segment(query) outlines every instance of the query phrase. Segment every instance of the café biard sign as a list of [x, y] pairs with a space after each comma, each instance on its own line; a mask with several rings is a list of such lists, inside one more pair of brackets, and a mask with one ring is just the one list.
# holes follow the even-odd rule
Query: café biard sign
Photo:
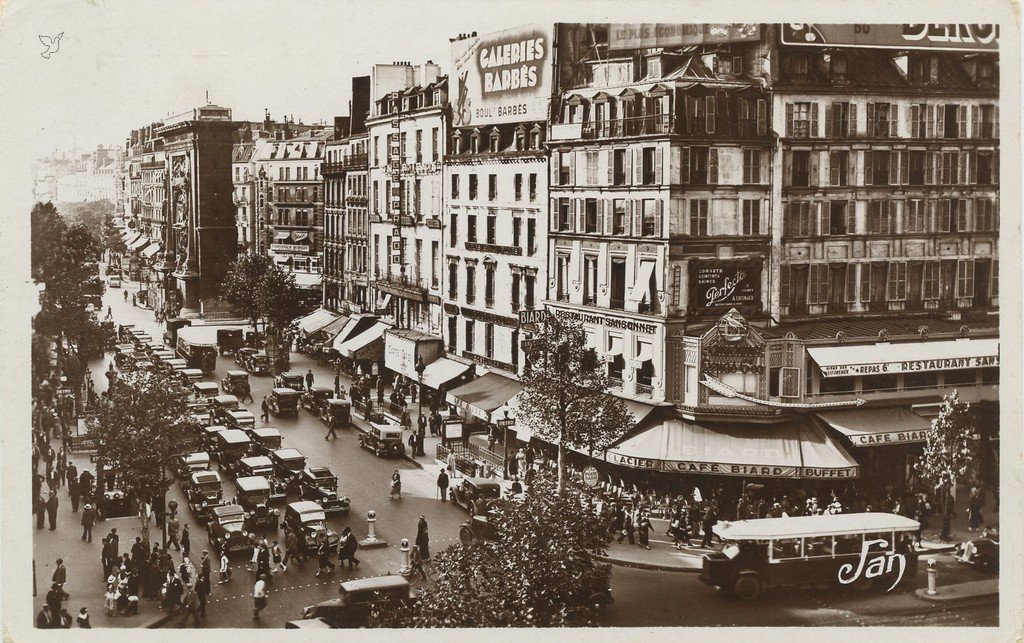
[[991, 367], [999, 367], [999, 355], [985, 356], [927, 359], [889, 362], [883, 361], [870, 363], [827, 365], [820, 366], [823, 376], [828, 377], [889, 374], [928, 371], [937, 371]]
[[605, 455], [607, 461], [611, 463], [634, 468], [684, 473], [755, 477], [778, 478], [850, 479], [858, 477], [858, 467], [854, 466], [840, 468], [802, 467], [786, 465], [769, 465], [737, 462], [733, 463], [690, 460], [666, 460], [636, 457], [609, 451]]

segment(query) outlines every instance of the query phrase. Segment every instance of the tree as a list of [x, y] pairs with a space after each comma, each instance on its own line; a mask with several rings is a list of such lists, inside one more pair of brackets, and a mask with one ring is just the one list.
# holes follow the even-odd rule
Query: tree
[[[130, 368], [122, 372], [105, 399], [100, 402], [97, 414], [89, 420], [88, 430], [98, 443], [97, 463], [117, 475], [119, 488], [142, 503], [165, 493], [171, 484], [171, 479], [164, 476], [164, 465], [174, 455], [182, 452], [182, 446], [198, 427], [187, 406], [189, 392], [179, 379], [168, 372]], [[140, 515], [143, 536], [148, 546], [149, 513], [141, 510]]]
[[596, 559], [607, 552], [606, 527], [602, 519], [587, 508], [589, 493], [574, 481], [565, 481], [560, 490], [557, 481], [541, 473], [520, 500], [503, 499], [496, 501], [487, 519], [495, 525], [496, 540], [476, 542], [469, 547], [457, 543], [433, 558], [438, 571], [437, 584], [424, 590], [413, 606], [389, 606], [376, 613], [375, 625], [385, 627], [552, 627], [593, 625], [598, 615], [597, 599], [609, 585], [610, 567]]
[[269, 257], [253, 253], [239, 255], [230, 266], [221, 286], [221, 298], [228, 303], [232, 313], [248, 321], [256, 328], [258, 323], [263, 316], [263, 298], [259, 295], [265, 276], [274, 263]]
[[521, 379], [523, 389], [519, 397], [518, 415], [522, 422], [529, 425], [538, 437], [558, 445], [558, 481], [560, 486], [565, 480], [566, 448], [588, 449], [590, 453], [607, 446], [633, 422], [622, 399], [609, 394], [610, 384], [604, 365], [594, 350], [586, 345], [586, 338], [581, 325], [549, 315], [542, 334], [525, 347], [529, 366]]
[[30, 216], [31, 250], [31, 276], [38, 281], [43, 281], [43, 274], [44, 266], [51, 255], [52, 250], [57, 247], [60, 237], [63, 233], [66, 225], [52, 202], [38, 203], [34, 206]]
[[980, 438], [970, 404], [959, 400], [957, 390], [944, 397], [938, 417], [933, 420], [927, 432], [924, 450], [915, 466], [921, 477], [933, 485], [935, 489], [945, 492], [955, 489], [956, 481], [965, 477], [973, 465], [977, 463]]
[[110, 200], [102, 199], [93, 201], [64, 203], [59, 204], [59, 209], [67, 221], [80, 224], [87, 229], [98, 239], [105, 239], [104, 222], [112, 219], [115, 209], [114, 205]]

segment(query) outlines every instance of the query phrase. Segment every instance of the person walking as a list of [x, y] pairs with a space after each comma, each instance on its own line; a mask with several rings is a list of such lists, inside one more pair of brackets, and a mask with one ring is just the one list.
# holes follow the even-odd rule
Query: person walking
[[632, 516], [632, 512], [626, 512], [624, 517], [623, 528], [617, 540], [618, 543], [622, 543], [624, 538], [628, 538], [629, 545], [635, 544], [634, 531], [634, 525]]
[[714, 534], [713, 530], [718, 521], [717, 513], [714, 504], [710, 503], [702, 515], [702, 522], [701, 526], [703, 535], [701, 545], [702, 548], [711, 548]]
[[950, 539], [950, 532], [952, 519], [955, 513], [955, 502], [951, 493], [947, 491], [943, 505], [942, 512], [943, 521], [940, 539], [945, 541]]
[[282, 551], [277, 540], [274, 540], [270, 550], [273, 566], [271, 569], [271, 573], [276, 573], [279, 571], [286, 571], [287, 568], [283, 560]]
[[972, 532], [979, 529], [982, 519], [981, 509], [983, 504], [981, 494], [978, 488], [972, 488], [966, 512], [968, 517], [968, 530]]
[[199, 626], [200, 622], [199, 615], [199, 609], [200, 601], [196, 589], [192, 586], [185, 586], [184, 593], [181, 599], [181, 604], [183, 616], [179, 626], [184, 627], [191, 615], [194, 626]]
[[339, 565], [347, 561], [349, 570], [359, 566], [360, 561], [354, 556], [359, 546], [359, 545], [350, 527], [346, 526], [343, 531], [340, 546]]
[[259, 620], [259, 613], [267, 606], [266, 589], [266, 585], [267, 577], [264, 575], [260, 575], [255, 583], [252, 594], [254, 602], [253, 620]]
[[261, 404], [261, 420], [265, 423], [269, 421], [269, 404], [266, 396], [263, 397]]
[[420, 515], [418, 520], [417, 533], [415, 540], [415, 545], [419, 547], [421, 560], [428, 563], [431, 559], [429, 547], [429, 540], [428, 525], [424, 515]]
[[643, 512], [637, 524], [638, 542], [638, 546], [643, 547], [650, 551], [649, 536], [652, 526], [646, 512]]
[[308, 369], [305, 378], [306, 387], [307, 391], [310, 391], [313, 385], [314, 381], [314, 375], [311, 369]]
[[407, 441], [407, 443], [410, 448], [410, 453], [411, 457], [416, 457], [418, 454], [418, 435], [415, 431], [411, 431]]
[[90, 503], [86, 503], [83, 509], [81, 521], [82, 527], [83, 525], [82, 541], [90, 543], [92, 542], [92, 529], [95, 523], [95, 511]]
[[34, 506], [34, 511], [36, 515], [36, 529], [43, 529], [45, 525], [45, 521], [47, 506], [47, 500], [40, 492], [35, 495]]
[[327, 423], [328, 425], [328, 429], [327, 433], [323, 439], [328, 440], [331, 438], [336, 438], [338, 437], [336, 433], [333, 419], [329, 419]]
[[132, 302], [132, 306], [135, 307], [137, 306], [137, 298], [135, 293], [133, 293], [131, 297]]
[[177, 518], [176, 514], [172, 514], [167, 520], [168, 543], [167, 547], [168, 551], [173, 544], [178, 552], [183, 551], [179, 539], [180, 522]]
[[199, 616], [206, 617], [206, 607], [208, 598], [211, 592], [210, 574], [208, 569], [200, 572], [195, 588], [199, 603], [198, 608]]
[[245, 402], [247, 398], [251, 402], [255, 402], [251, 392], [251, 387], [248, 381], [242, 382], [242, 394], [240, 398], [240, 402]]
[[208, 550], [203, 549], [201, 554], [200, 567], [200, 574], [205, 573], [209, 576], [212, 572], [212, 564], [210, 559]]
[[392, 500], [396, 497], [401, 500], [401, 477], [398, 470], [394, 470], [391, 478], [389, 499]]
[[49, 497], [46, 504], [46, 511], [48, 516], [49, 526], [49, 530], [56, 530], [56, 518], [59, 501], [58, 500], [56, 492], [51, 490], [49, 493]]
[[334, 398], [340, 398], [341, 396], [340, 373], [336, 373], [334, 380]]
[[231, 573], [229, 565], [229, 558], [228, 560], [226, 549], [222, 549], [220, 559], [219, 579], [218, 584], [226, 584], [230, 579]]
[[67, 483], [73, 513], [77, 513], [80, 499], [79, 484], [76, 476], [68, 476]]
[[112, 311], [110, 306], [107, 307], [106, 315], [105, 319], [108, 320], [112, 320]]
[[125, 290], [123, 290], [123, 298], [125, 303], [127, 303], [128, 297], [128, 292], [125, 288]]
[[57, 558], [54, 572], [51, 579], [52, 582], [60, 592], [62, 600], [66, 600], [70, 597], [64, 587], [67, 581], [67, 571], [62, 558]]
[[256, 568], [256, 572], [257, 576], [262, 576], [269, 579], [271, 571], [270, 562], [270, 554], [269, 547], [265, 538], [261, 543], [258, 552]]
[[182, 531], [181, 540], [181, 550], [185, 558], [188, 558], [190, 554], [190, 539], [189, 528], [188, 524], [185, 524]]
[[298, 539], [294, 530], [286, 529], [285, 540], [285, 558], [284, 562], [286, 571], [287, 568], [287, 564], [293, 560], [299, 563], [300, 567], [304, 566], [304, 562], [298, 546]]
[[88, 610], [86, 607], [82, 607], [76, 619], [79, 628], [91, 629]]
[[446, 470], [443, 467], [440, 471], [437, 481], [437, 485], [439, 492], [441, 502], [443, 503], [447, 501], [449, 482], [449, 478]]

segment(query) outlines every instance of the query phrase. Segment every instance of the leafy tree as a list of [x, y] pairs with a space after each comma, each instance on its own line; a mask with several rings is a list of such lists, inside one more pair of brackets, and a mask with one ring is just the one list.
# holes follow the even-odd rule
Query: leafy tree
[[593, 512], [583, 508], [590, 494], [574, 481], [564, 482], [560, 491], [556, 480], [541, 473], [520, 500], [498, 499], [487, 519], [495, 524], [496, 540], [479, 541], [468, 547], [457, 543], [433, 558], [438, 571], [437, 584], [424, 590], [414, 605], [384, 607], [375, 614], [375, 625], [385, 627], [551, 627], [593, 625], [598, 615], [598, 602], [610, 580], [610, 567], [598, 561], [607, 551], [604, 522]]
[[969, 403], [960, 401], [956, 390], [944, 397], [938, 418], [933, 419], [926, 436], [926, 443], [922, 454], [916, 464], [916, 468], [920, 475], [937, 489], [946, 492], [955, 488], [957, 479], [963, 479], [977, 462], [980, 436]]
[[60, 237], [67, 226], [51, 201], [46, 203], [37, 203], [33, 208], [30, 218], [31, 248], [31, 276], [38, 281], [42, 281], [44, 267], [54, 248], [58, 247]]
[[519, 397], [518, 414], [521, 422], [529, 425], [537, 436], [558, 446], [558, 485], [565, 483], [566, 448], [586, 449], [592, 454], [594, 450], [606, 447], [633, 422], [622, 399], [609, 394], [610, 382], [603, 363], [592, 348], [587, 346], [584, 332], [580, 324], [550, 315], [540, 336], [525, 347], [529, 367], [521, 379], [523, 389]]
[[59, 204], [59, 209], [67, 220], [71, 223], [78, 223], [87, 229], [98, 239], [105, 239], [104, 224], [108, 219], [112, 220], [115, 209], [114, 205], [110, 200], [102, 199], [101, 200], [80, 202], [64, 203]]
[[255, 328], [263, 316], [262, 299], [259, 295], [266, 274], [274, 264], [269, 257], [253, 253], [239, 255], [230, 266], [221, 287], [221, 298], [228, 303], [232, 313], [249, 321]]
[[[142, 502], [161, 495], [170, 487], [172, 479], [164, 476], [164, 466], [171, 457], [186, 450], [182, 447], [197, 427], [187, 406], [189, 392], [179, 379], [167, 372], [129, 368], [121, 373], [105, 400], [101, 400], [96, 416], [89, 419], [88, 434], [96, 438], [98, 446], [97, 462], [118, 475], [118, 488]], [[149, 515], [140, 511], [142, 534], [148, 545]]]

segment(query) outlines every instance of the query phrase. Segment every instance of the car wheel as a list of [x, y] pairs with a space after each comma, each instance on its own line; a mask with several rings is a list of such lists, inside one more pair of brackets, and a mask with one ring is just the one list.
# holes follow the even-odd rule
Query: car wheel
[[465, 547], [469, 547], [473, 545], [475, 541], [475, 535], [472, 529], [467, 526], [463, 526], [460, 530], [459, 536], [461, 544]]
[[762, 584], [756, 574], [747, 574], [737, 578], [733, 587], [733, 594], [739, 599], [745, 601], [751, 601], [756, 599], [761, 595], [763, 588]]

